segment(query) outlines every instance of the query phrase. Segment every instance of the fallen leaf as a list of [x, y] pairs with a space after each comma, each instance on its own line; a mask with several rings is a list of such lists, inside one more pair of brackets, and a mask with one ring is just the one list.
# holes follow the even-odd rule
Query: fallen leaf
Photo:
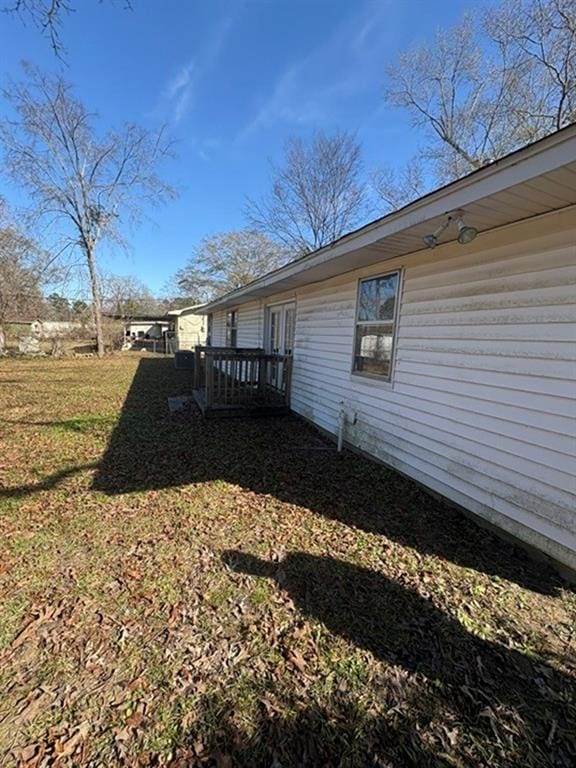
[[298, 650], [291, 650], [288, 655], [288, 659], [289, 663], [301, 672], [304, 672], [306, 665], [304, 658]]
[[126, 723], [128, 727], [136, 729], [143, 723], [146, 718], [142, 712], [136, 711], [127, 719]]

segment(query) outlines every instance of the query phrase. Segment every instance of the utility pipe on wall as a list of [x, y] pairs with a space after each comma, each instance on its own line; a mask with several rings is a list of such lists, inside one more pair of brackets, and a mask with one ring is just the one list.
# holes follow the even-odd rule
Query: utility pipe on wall
[[347, 419], [345, 405], [345, 401], [340, 401], [340, 407], [338, 423], [338, 429], [337, 450], [340, 454], [341, 450], [342, 452], [343, 444], [345, 427], [347, 423], [354, 425], [357, 421], [357, 414], [358, 413], [354, 412], [350, 421]]
[[337, 448], [338, 453], [342, 452], [344, 431], [346, 422], [346, 417], [344, 401], [341, 401], [340, 404], [338, 433]]

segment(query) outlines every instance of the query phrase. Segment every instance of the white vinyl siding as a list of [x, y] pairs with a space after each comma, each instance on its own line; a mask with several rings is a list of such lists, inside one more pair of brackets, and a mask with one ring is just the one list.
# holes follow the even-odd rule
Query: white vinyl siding
[[262, 346], [262, 309], [259, 302], [251, 302], [238, 306], [238, 347], [258, 347]]
[[[262, 340], [263, 310], [260, 302], [250, 302], [236, 307], [237, 343], [237, 347], [257, 347], [262, 346]], [[226, 346], [226, 324], [227, 310], [213, 312], [213, 319], [214, 333], [213, 346]]]
[[[471, 246], [450, 245], [377, 264], [298, 289], [291, 404], [293, 410], [335, 435], [342, 402], [348, 415], [357, 414], [356, 422], [345, 427], [345, 440], [543, 551], [576, 570], [576, 217], [559, 213], [479, 237]], [[358, 279], [403, 269], [392, 384], [351, 374]]]
[[439, 248], [432, 263], [424, 252], [421, 261], [413, 256], [404, 273], [393, 386], [363, 381], [348, 374], [353, 343], [357, 276], [356, 272], [308, 287], [299, 293], [291, 407], [331, 433], [336, 433], [341, 401], [349, 414], [357, 413], [356, 425], [346, 425], [346, 440], [571, 566], [576, 568], [576, 390], [576, 249], [573, 229], [563, 234], [518, 243], [512, 248], [470, 253], [452, 247], [446, 259]]
[[226, 311], [213, 312], [213, 335], [212, 346], [226, 346]]

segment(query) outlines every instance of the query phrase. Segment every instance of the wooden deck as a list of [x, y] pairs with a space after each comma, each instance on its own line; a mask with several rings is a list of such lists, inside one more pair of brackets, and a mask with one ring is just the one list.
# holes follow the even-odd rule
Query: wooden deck
[[194, 385], [193, 390], [194, 398], [205, 417], [266, 416], [283, 414], [289, 411], [292, 358], [288, 355], [268, 354], [263, 349], [214, 347], [195, 347]]

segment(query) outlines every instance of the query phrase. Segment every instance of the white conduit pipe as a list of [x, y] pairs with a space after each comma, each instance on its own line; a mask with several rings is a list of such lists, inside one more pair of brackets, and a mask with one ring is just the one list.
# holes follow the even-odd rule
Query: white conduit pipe
[[343, 444], [344, 432], [346, 421], [346, 415], [344, 405], [344, 401], [341, 401], [340, 405], [339, 420], [338, 436], [337, 445], [337, 449], [338, 453], [342, 452]]

